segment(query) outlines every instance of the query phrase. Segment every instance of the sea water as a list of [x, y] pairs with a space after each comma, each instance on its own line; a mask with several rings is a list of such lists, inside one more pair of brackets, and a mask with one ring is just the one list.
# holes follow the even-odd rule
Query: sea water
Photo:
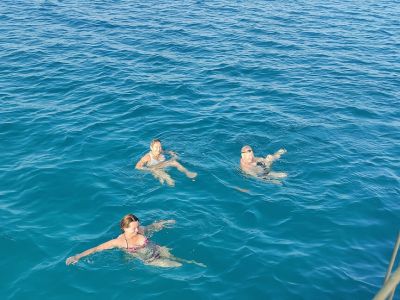
[[[371, 299], [381, 287], [399, 228], [400, 206], [399, 58], [400, 14], [397, 1], [120, 1], [20, 1], [2, 0], [0, 6], [0, 299]], [[189, 263], [175, 270], [147, 266], [118, 250], [107, 251], [84, 258], [76, 265], [65, 266], [66, 258], [118, 236], [120, 218], [128, 213], [135, 213], [145, 225], [161, 219], [176, 219], [176, 226], [154, 234], [152, 241], [168, 247], [178, 257], [205, 263], [206, 269]], [[133, 166], [148, 150], [152, 138], [160, 138], [165, 149], [176, 151], [182, 164], [199, 175], [194, 182], [174, 169], [168, 171], [177, 183], [174, 188], [162, 185], [149, 174], [136, 171]], [[250, 144], [258, 157], [286, 148], [288, 152], [272, 166], [274, 171], [287, 172], [289, 176], [279, 185], [246, 177], [238, 169], [241, 146]]]

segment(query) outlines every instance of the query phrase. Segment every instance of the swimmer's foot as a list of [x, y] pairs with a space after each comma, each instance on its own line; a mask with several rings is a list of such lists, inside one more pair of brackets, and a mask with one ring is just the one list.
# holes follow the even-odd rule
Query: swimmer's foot
[[239, 187], [232, 187], [235, 189], [243, 193], [250, 193], [250, 190], [241, 188]]
[[194, 264], [201, 267], [206, 268], [207, 266], [205, 264], [197, 262], [198, 261], [192, 260], [188, 260], [180, 258], [174, 257], [175, 260], [183, 263]]
[[193, 179], [196, 177], [197, 177], [197, 173], [195, 172], [193, 172], [187, 171], [186, 174], [187, 177]]
[[201, 267], [206, 268], [208, 267], [205, 265], [205, 264], [197, 262], [193, 260], [189, 260], [188, 262], [187, 260], [187, 263], [194, 264]]

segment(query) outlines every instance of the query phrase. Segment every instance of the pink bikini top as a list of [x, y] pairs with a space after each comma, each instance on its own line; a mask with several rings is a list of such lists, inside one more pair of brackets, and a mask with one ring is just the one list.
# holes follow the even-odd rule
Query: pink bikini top
[[130, 247], [128, 246], [128, 242], [125, 235], [124, 236], [124, 237], [126, 241], [126, 247], [127, 251], [131, 252], [132, 253], [136, 252], [137, 250], [145, 247], [148, 244], [148, 240], [145, 236], [145, 240], [143, 244], [141, 245], [134, 246]]

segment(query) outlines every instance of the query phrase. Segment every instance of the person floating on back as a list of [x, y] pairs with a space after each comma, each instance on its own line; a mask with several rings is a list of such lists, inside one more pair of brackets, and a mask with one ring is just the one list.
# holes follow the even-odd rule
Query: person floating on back
[[189, 263], [193, 263], [203, 267], [206, 266], [203, 264], [175, 257], [170, 253], [168, 248], [155, 244], [148, 239], [153, 233], [162, 229], [170, 226], [176, 222], [173, 220], [166, 220], [157, 222], [145, 227], [140, 226], [139, 220], [134, 214], [129, 214], [124, 216], [120, 222], [120, 226], [122, 233], [117, 238], [113, 239], [66, 259], [66, 265], [75, 264], [82, 258], [97, 252], [118, 248], [139, 259], [148, 265], [160, 267], [178, 267], [182, 265], [182, 262]]
[[272, 172], [271, 169], [273, 162], [280, 158], [283, 153], [284, 155], [287, 151], [283, 149], [278, 150], [275, 154], [271, 155], [267, 155], [265, 158], [261, 157], [255, 157], [252, 148], [247, 145], [241, 148], [241, 155], [240, 166], [242, 171], [247, 174], [258, 178], [268, 180], [274, 183], [281, 183], [275, 179], [286, 178], [287, 174], [283, 172]]
[[168, 167], [173, 167], [177, 168], [180, 172], [184, 173], [188, 178], [195, 178], [197, 175], [197, 173], [188, 171], [187, 169], [180, 164], [177, 160], [178, 157], [176, 153], [172, 151], [166, 152], [172, 157], [166, 161], [162, 147], [161, 141], [158, 139], [153, 139], [150, 145], [150, 151], [139, 160], [136, 165], [136, 169], [143, 170], [147, 170], [151, 172], [155, 178], [159, 180], [162, 185], [165, 181], [169, 186], [174, 186], [175, 184], [174, 180], [171, 177], [164, 169]]

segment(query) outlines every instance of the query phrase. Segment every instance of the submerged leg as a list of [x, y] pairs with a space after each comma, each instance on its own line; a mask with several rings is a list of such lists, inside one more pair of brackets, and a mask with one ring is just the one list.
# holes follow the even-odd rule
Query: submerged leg
[[198, 266], [206, 268], [207, 266], [205, 264], [197, 262], [198, 261], [192, 260], [188, 260], [180, 258], [174, 257], [174, 258], [176, 261], [190, 264], [194, 264]]
[[158, 246], [159, 254], [160, 252], [160, 257], [165, 258], [174, 258], [174, 257], [170, 252], [171, 249], [164, 246]]
[[268, 175], [273, 178], [283, 178], [287, 177], [287, 173], [281, 172], [270, 172]]
[[266, 182], [278, 185], [282, 185], [282, 181], [274, 177], [267, 175], [268, 176], [257, 177], [260, 178], [262, 180], [266, 181]]
[[146, 265], [150, 265], [153, 266], [169, 268], [174, 267], [178, 267], [182, 266], [182, 264], [176, 261], [168, 259], [163, 258], [159, 258], [149, 262], [145, 262]]
[[203, 264], [195, 261], [193, 260], [188, 260], [176, 257], [170, 253], [170, 249], [164, 246], [159, 246], [160, 259], [161, 258], [165, 258], [169, 260], [178, 262], [185, 263], [195, 264], [202, 267], [206, 267], [207, 266]]
[[179, 171], [185, 174], [188, 178], [192, 178], [192, 179], [196, 177], [197, 175], [197, 173], [195, 172], [191, 172], [187, 170], [184, 166], [177, 161], [175, 160], [170, 160], [168, 164], [170, 166], [176, 167]]
[[282, 185], [282, 182], [276, 179], [266, 178], [263, 179], [267, 181], [270, 183], [278, 185]]
[[160, 181], [161, 185], [162, 184], [165, 182], [170, 186], [174, 186], [175, 184], [174, 180], [170, 177], [170, 175], [163, 170], [161, 169], [156, 169], [152, 171], [153, 176]]

